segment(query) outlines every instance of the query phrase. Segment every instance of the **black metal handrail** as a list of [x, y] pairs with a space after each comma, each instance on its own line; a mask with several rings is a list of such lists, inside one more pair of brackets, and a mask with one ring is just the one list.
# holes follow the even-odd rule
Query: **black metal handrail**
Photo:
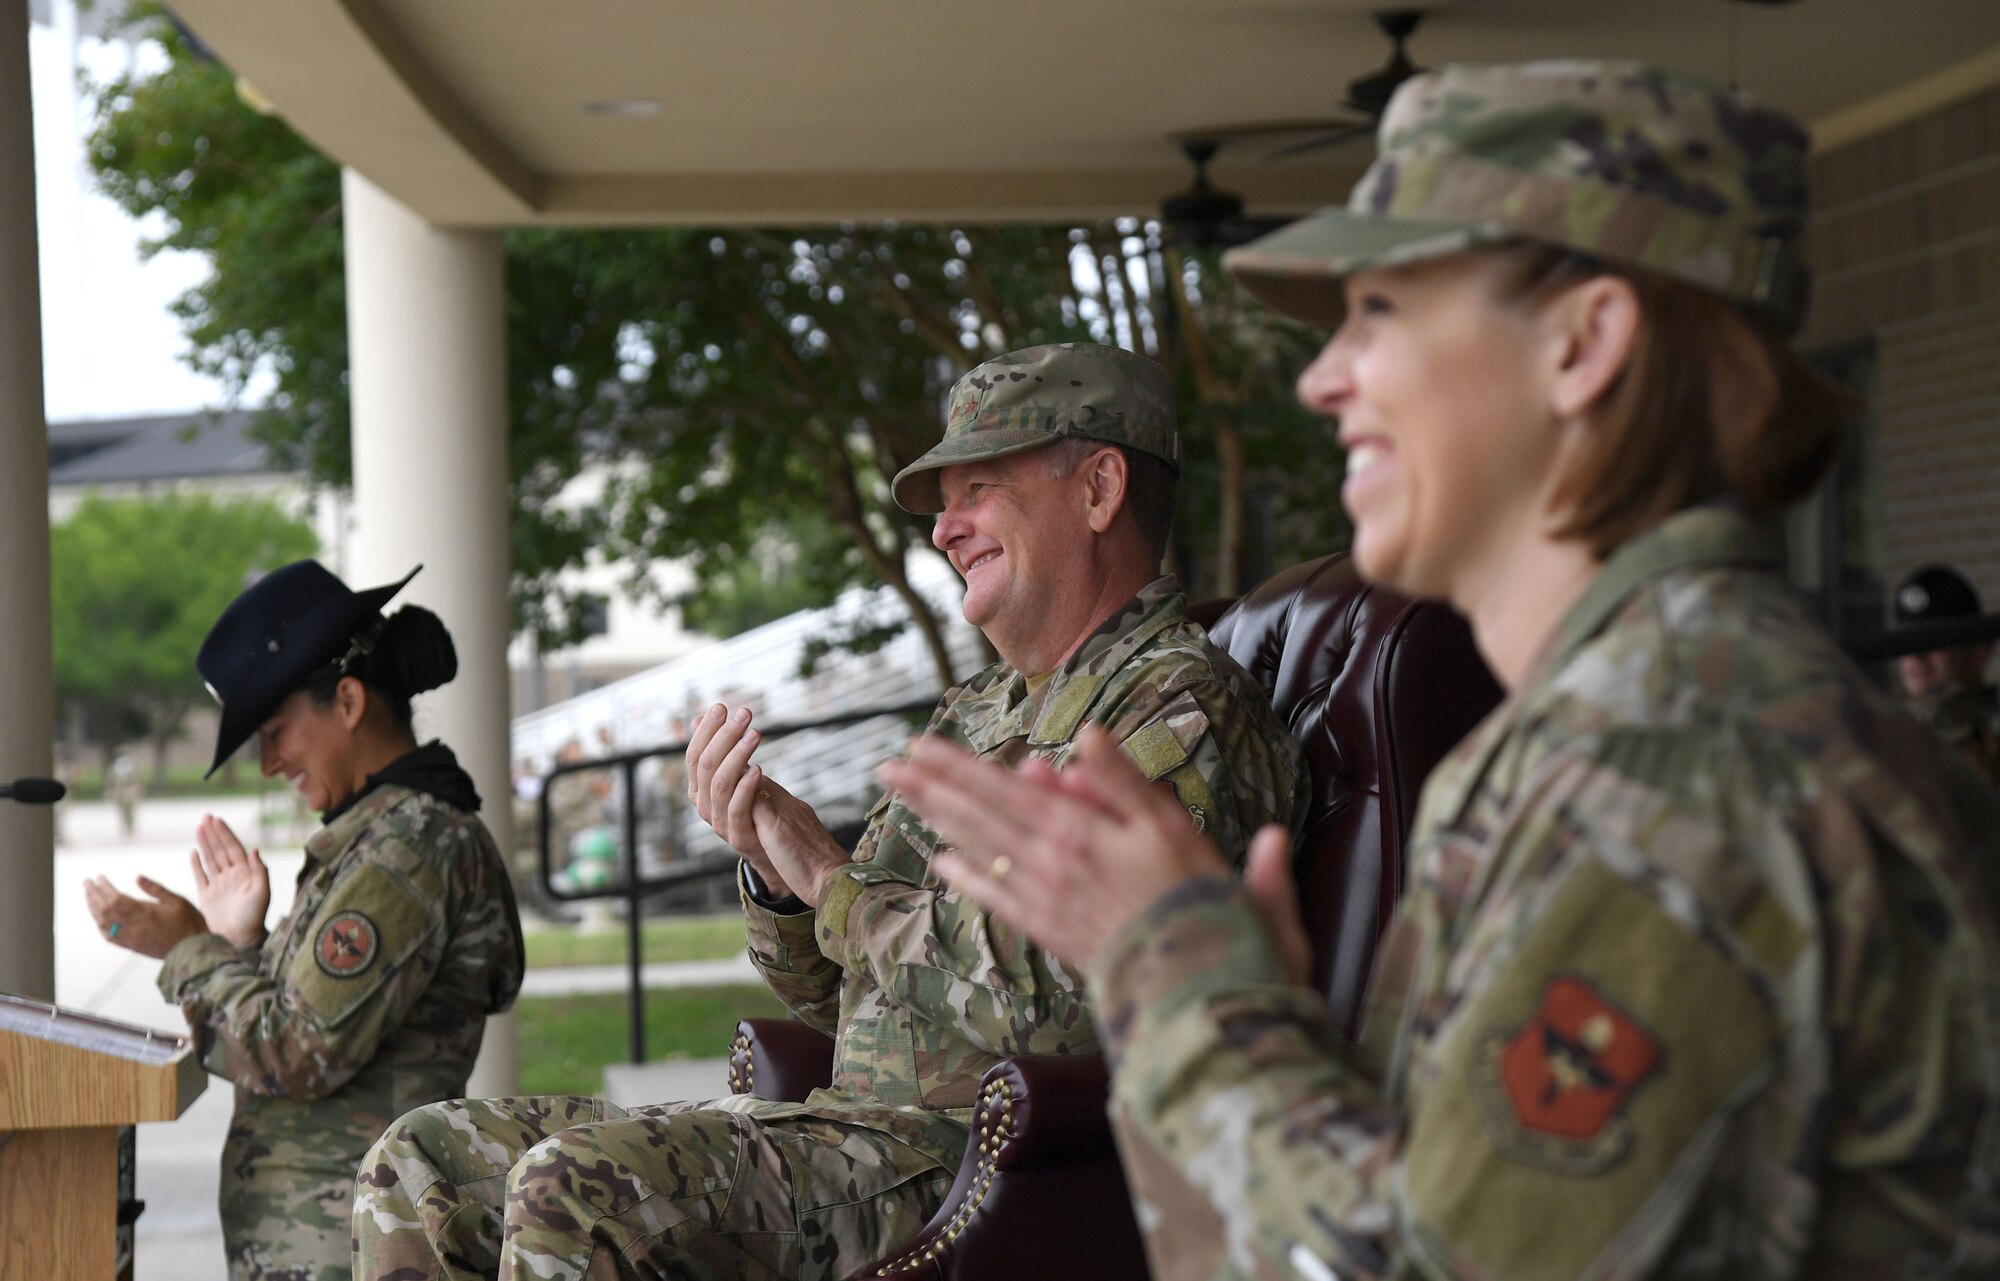
[[[684, 861], [665, 873], [642, 880], [639, 875], [638, 858], [639, 837], [638, 768], [645, 761], [686, 756], [686, 740], [582, 761], [559, 763], [543, 774], [538, 806], [538, 877], [543, 890], [556, 901], [573, 902], [624, 896], [627, 904], [628, 1006], [631, 1063], [644, 1062], [641, 902], [648, 895], [702, 880], [735, 874], [740, 861], [733, 853]], [[553, 782], [565, 775], [602, 772], [617, 768], [624, 790], [619, 837], [623, 884], [583, 891], [555, 886], [551, 845], [554, 822], [551, 794]], [[933, 711], [936, 699], [926, 699], [757, 728], [763, 744], [796, 734], [891, 717], [913, 718]]]

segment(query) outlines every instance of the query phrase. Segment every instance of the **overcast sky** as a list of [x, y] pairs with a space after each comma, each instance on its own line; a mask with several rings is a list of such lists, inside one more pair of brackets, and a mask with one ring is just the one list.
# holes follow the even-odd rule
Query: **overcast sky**
[[168, 307], [171, 299], [206, 275], [205, 261], [195, 255], [162, 253], [142, 263], [139, 246], [147, 231], [97, 192], [86, 165], [84, 139], [90, 123], [89, 105], [77, 89], [77, 71], [102, 80], [120, 72], [130, 58], [147, 54], [78, 34], [71, 0], [54, 0], [50, 25], [30, 25], [46, 411], [52, 421], [181, 411], [224, 403], [221, 385], [193, 373], [179, 357], [187, 346]]

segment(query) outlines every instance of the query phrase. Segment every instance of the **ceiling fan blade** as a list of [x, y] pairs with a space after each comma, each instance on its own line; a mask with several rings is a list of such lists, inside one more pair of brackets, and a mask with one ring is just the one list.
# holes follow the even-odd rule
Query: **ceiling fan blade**
[[1357, 120], [1338, 129], [1332, 130], [1271, 151], [1264, 158], [1268, 160], [1286, 160], [1339, 146], [1358, 138], [1372, 137], [1376, 126], [1370, 122]]

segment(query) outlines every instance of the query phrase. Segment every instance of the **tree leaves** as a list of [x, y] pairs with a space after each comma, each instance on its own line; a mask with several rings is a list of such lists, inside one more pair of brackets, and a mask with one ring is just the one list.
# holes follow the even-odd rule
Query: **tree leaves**
[[[595, 559], [624, 563], [643, 592], [652, 562], [678, 559], [694, 570], [687, 619], [723, 631], [786, 603], [826, 601], [851, 583], [887, 584], [926, 634], [941, 672], [948, 668], [938, 624], [906, 582], [906, 557], [928, 554], [930, 524], [893, 506], [886, 481], [938, 438], [943, 397], [958, 374], [988, 356], [1048, 341], [1117, 341], [1160, 359], [1180, 386], [1187, 466], [1174, 564], [1200, 597], [1337, 544], [1346, 531], [1333, 498], [1341, 463], [1329, 429], [1296, 409], [1290, 382], [1312, 352], [1314, 336], [1243, 303], [1211, 257], [1181, 258], [1154, 225], [1130, 219], [1090, 226], [945, 227], [895, 223], [786, 228], [518, 229], [505, 234], [515, 623], [547, 651], [574, 640], [578, 613], [563, 571]], [[273, 370], [278, 392], [253, 429], [282, 459], [333, 485], [348, 481], [350, 435], [338, 171], [281, 123], [247, 106], [226, 69], [204, 58], [153, 8], [132, 19], [168, 49], [167, 69], [100, 87], [94, 161], [105, 190], [131, 213], [164, 226], [158, 244], [209, 254], [214, 273], [178, 303], [194, 364], [241, 389], [256, 368]]]
[[246, 572], [264, 572], [315, 553], [312, 530], [270, 500], [223, 501], [207, 495], [173, 493], [153, 499], [112, 499], [91, 495], [51, 530], [52, 618], [56, 694], [59, 701], [78, 700], [92, 711], [107, 751], [129, 732], [170, 736], [193, 700], [206, 695], [194, 661], [201, 642], [221, 612], [247, 585]]

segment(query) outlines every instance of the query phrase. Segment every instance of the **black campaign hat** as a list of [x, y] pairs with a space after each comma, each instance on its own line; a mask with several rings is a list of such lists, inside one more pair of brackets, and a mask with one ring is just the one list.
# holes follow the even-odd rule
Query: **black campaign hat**
[[356, 592], [313, 559], [290, 563], [261, 577], [224, 610], [201, 645], [196, 661], [197, 670], [222, 708], [211, 775], [294, 692], [319, 668], [341, 659], [357, 634], [379, 619], [381, 606], [398, 593], [421, 568], [421, 564], [395, 583]]
[[1906, 577], [1896, 590], [1893, 600], [1895, 621], [1898, 625], [1950, 618], [1976, 616], [1981, 613], [1981, 603], [1975, 588], [1965, 577], [1949, 567], [1933, 564], [1921, 567]]

